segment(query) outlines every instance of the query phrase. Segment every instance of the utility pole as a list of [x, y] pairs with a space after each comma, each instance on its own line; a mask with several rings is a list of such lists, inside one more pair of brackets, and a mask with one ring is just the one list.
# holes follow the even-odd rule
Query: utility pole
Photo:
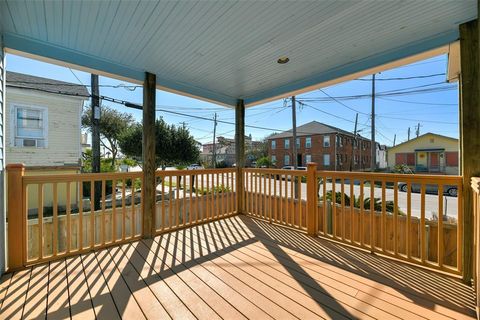
[[[100, 120], [101, 114], [99, 96], [99, 77], [95, 74], [91, 74], [91, 87], [92, 95], [91, 106], [92, 110], [91, 114], [92, 132], [92, 173], [100, 173]], [[101, 182], [97, 181], [94, 184], [94, 197], [93, 202], [95, 210], [100, 207], [100, 198], [102, 193], [101, 186]]]
[[408, 136], [407, 141], [411, 140], [410, 139], [410, 126], [408, 129]]
[[396, 144], [396, 134], [394, 134], [393, 145], [394, 147]]
[[418, 123], [416, 131], [416, 137], [418, 138], [420, 134], [420, 123]]
[[296, 124], [296, 101], [295, 96], [292, 96], [291, 101], [292, 99], [292, 124], [293, 142], [293, 146], [292, 150], [293, 156], [293, 164], [294, 170], [296, 170], [298, 166], [297, 148], [296, 139], [297, 141]]
[[372, 77], [372, 101], [371, 122], [371, 171], [373, 172], [376, 168], [376, 152], [375, 131], [375, 74], [373, 74]]
[[356, 142], [357, 140], [357, 130], [358, 116], [358, 112], [356, 115], [354, 130], [354, 133], [352, 141], [351, 162], [350, 160], [350, 171], [353, 171], [354, 155], [354, 143], [357, 144]]
[[212, 159], [212, 167], [215, 168], [216, 168], [216, 136], [217, 118], [217, 113], [215, 112], [214, 116], [214, 120], [213, 137], [213, 142]]

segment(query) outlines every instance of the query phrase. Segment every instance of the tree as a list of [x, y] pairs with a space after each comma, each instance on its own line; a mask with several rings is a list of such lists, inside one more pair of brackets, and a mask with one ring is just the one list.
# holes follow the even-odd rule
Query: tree
[[[134, 119], [132, 115], [127, 113], [123, 113], [107, 106], [101, 106], [100, 131], [101, 139], [100, 144], [104, 147], [112, 154], [111, 163], [114, 167], [119, 150], [119, 140], [124, 131], [134, 123]], [[91, 109], [89, 106], [84, 112], [82, 116], [82, 126], [90, 131], [91, 131]]]
[[[164, 167], [169, 164], [186, 164], [196, 162], [199, 156], [199, 150], [196, 141], [185, 126], [177, 127], [173, 125], [168, 125], [162, 118], [155, 121], [156, 167]], [[136, 123], [124, 131], [119, 140], [119, 146], [124, 154], [137, 160], [141, 160], [142, 156], [142, 137], [143, 125]]]

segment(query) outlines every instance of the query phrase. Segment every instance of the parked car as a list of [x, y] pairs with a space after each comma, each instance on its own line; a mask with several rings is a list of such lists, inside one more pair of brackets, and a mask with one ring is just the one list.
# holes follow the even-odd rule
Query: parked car
[[204, 169], [203, 166], [202, 166], [198, 164], [192, 164], [188, 166], [187, 169], [188, 170], [193, 170]]
[[[285, 179], [289, 180], [291, 179], [291, 175], [287, 175], [283, 174], [281, 175], [277, 175], [277, 177], [275, 178], [280, 179], [280, 177], [283, 181]], [[280, 169], [282, 170], [294, 170], [294, 167], [292, 166], [285, 166]], [[300, 170], [305, 171], [308, 169], [305, 167], [297, 167], [296, 171], [297, 170]]]
[[[457, 196], [458, 189], [457, 186], [451, 185], [444, 185], [443, 188], [443, 193], [450, 196], [455, 197]], [[438, 185], [427, 184], [425, 187], [425, 192], [431, 194], [438, 194]], [[417, 183], [412, 183], [411, 186], [411, 191], [413, 192], [420, 193], [421, 191], [421, 185]], [[408, 191], [408, 184], [404, 182], [398, 182], [398, 187], [401, 191], [406, 192]]]

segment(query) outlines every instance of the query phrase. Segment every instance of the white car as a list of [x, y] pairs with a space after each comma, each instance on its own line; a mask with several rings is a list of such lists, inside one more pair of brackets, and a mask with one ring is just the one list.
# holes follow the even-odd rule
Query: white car
[[198, 164], [192, 164], [188, 166], [187, 169], [188, 170], [193, 170], [204, 169], [203, 166], [202, 166]]
[[[277, 179], [281, 179], [280, 178], [283, 180], [285, 179], [289, 180], [291, 179], [291, 175], [287, 175], [283, 174], [281, 175], [277, 175]], [[285, 166], [280, 169], [282, 170], [294, 170], [294, 167], [292, 166]], [[297, 170], [305, 171], [308, 169], [305, 167], [297, 167], [296, 171]]]

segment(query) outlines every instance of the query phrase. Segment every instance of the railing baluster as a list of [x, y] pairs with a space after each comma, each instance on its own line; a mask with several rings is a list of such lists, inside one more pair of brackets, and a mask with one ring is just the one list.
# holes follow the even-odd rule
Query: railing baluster
[[166, 176], [162, 176], [161, 179], [161, 218], [160, 216], [161, 224], [161, 231], [162, 233], [165, 229], [165, 181]]
[[221, 216], [223, 217], [225, 214], [226, 210], [225, 201], [226, 193], [226, 189], [224, 177], [224, 172], [222, 172], [221, 175], [221, 182], [222, 186], [221, 191], [222, 189], [221, 198]]
[[71, 250], [71, 232], [72, 234], [71, 225], [71, 188], [70, 181], [66, 182], [66, 234], [66, 242], [67, 240], [66, 247], [66, 251], [68, 254]]
[[173, 226], [173, 204], [175, 196], [175, 192], [173, 192], [173, 188], [172, 184], [173, 180], [171, 175], [169, 175], [168, 178], [169, 188], [168, 193], [169, 191], [169, 228], [170, 230]]
[[323, 179], [323, 205], [322, 203], [323, 209], [323, 235], [326, 236], [328, 235], [327, 218], [327, 190], [326, 192], [327, 184], [327, 177], [326, 175], [322, 177]]
[[284, 217], [283, 210], [284, 205], [283, 200], [283, 192], [281, 175], [278, 175], [279, 178], [275, 181], [276, 185], [278, 181], [279, 187], [279, 196], [280, 194], [279, 201], [279, 214], [278, 221], [279, 223], [283, 223], [283, 215]]
[[364, 182], [363, 178], [361, 178], [360, 183], [360, 196], [359, 200], [360, 208], [360, 214], [359, 218], [360, 222], [360, 243], [363, 248], [365, 244], [364, 243]]
[[116, 235], [117, 235], [116, 230], [116, 191], [117, 181], [116, 179], [112, 179], [112, 243], [115, 243], [117, 238]]
[[[463, 193], [463, 186], [462, 182], [458, 183], [456, 184], [457, 188], [457, 270], [462, 273], [463, 267], [462, 263], [463, 251], [463, 226], [464, 228], [463, 221], [463, 209], [462, 205]], [[478, 194], [476, 198], [478, 202]], [[466, 186], [469, 187], [471, 186]]]
[[353, 244], [354, 242], [354, 233], [355, 227], [354, 229], [355, 215], [354, 213], [355, 209], [355, 205], [354, 186], [354, 177], [350, 178], [350, 243]]
[[276, 222], [278, 222], [278, 212], [277, 193], [277, 181], [275, 175], [271, 175], [270, 177], [270, 181], [273, 180], [273, 196], [272, 196], [274, 208], [273, 206], [273, 216], [274, 214], [273, 220]]
[[376, 233], [374, 217], [375, 211], [375, 203], [374, 194], [375, 186], [375, 182], [374, 180], [370, 180], [370, 215], [369, 219], [370, 231], [370, 249], [372, 253], [375, 249], [375, 239]]
[[91, 179], [90, 184], [91, 191], [90, 198], [90, 244], [90, 248], [93, 249], [95, 245], [95, 181]]
[[[134, 238], [136, 234], [135, 212], [135, 196], [136, 190], [135, 186], [136, 180], [133, 176], [131, 179], [132, 180], [131, 199], [131, 238]], [[154, 193], [155, 199], [154, 201], [155, 205], [154, 207], [156, 208], [156, 189], [155, 187]]]
[[332, 187], [332, 204], [331, 202], [332, 210], [332, 237], [335, 238], [336, 238], [337, 217], [336, 216], [337, 211], [336, 208], [336, 177], [334, 176], [332, 176], [332, 183], [331, 181]]
[[443, 266], [444, 260], [443, 262], [444, 254], [443, 231], [443, 193], [444, 187], [443, 189], [443, 184], [439, 184], [438, 187], [438, 241], [438, 245], [437, 243], [438, 251], [438, 256], [437, 254], [439, 267], [442, 268]]
[[386, 250], [387, 238], [387, 225], [386, 204], [386, 181], [382, 179], [382, 206], [381, 227], [381, 247], [383, 252], [387, 251]]
[[187, 175], [182, 174], [183, 178], [183, 196], [182, 200], [183, 206], [182, 210], [183, 224], [181, 224], [185, 226], [187, 224], [186, 209], [186, 203], [187, 193], [186, 195], [187, 189], [187, 183], [186, 185]]
[[303, 222], [302, 203], [302, 180], [303, 176], [299, 176], [297, 181], [297, 185], [296, 187], [298, 190], [297, 209], [299, 216], [299, 224], [298, 226], [301, 230], [303, 227]]
[[82, 251], [84, 247], [83, 236], [83, 185], [84, 181], [80, 179], [79, 184], [79, 193], [80, 197], [79, 206], [79, 216], [78, 220], [79, 230], [79, 238], [78, 251]]
[[105, 243], [105, 211], [106, 205], [105, 201], [106, 195], [106, 183], [105, 179], [102, 179], [101, 184], [101, 192], [102, 196], [101, 205], [101, 234], [100, 236], [101, 240], [101, 244], [104, 245]]
[[57, 256], [58, 250], [59, 250], [58, 239], [59, 226], [58, 221], [58, 187], [56, 182], [54, 182], [52, 186], [53, 198], [53, 218], [52, 216], [53, 222], [53, 236], [52, 253], [54, 257]]
[[206, 177], [206, 192], [205, 196], [206, 202], [206, 210], [205, 215], [208, 222], [210, 219], [210, 212], [211, 214], [210, 207], [210, 201], [209, 196], [210, 198], [209, 192], [210, 188], [209, 179], [209, 175], [207, 172]]
[[39, 255], [39, 259], [41, 259], [44, 257], [43, 252], [43, 208], [44, 204], [43, 189], [43, 183], [39, 183], [38, 186], [38, 216], [38, 237]]
[[341, 178], [341, 220], [341, 228], [342, 232], [341, 237], [344, 242], [345, 240], [345, 193], [344, 182], [344, 178]]
[[289, 212], [288, 225], [291, 226], [293, 225], [294, 221], [295, 209], [294, 211], [295, 193], [295, 188], [294, 183], [295, 177], [294, 175], [290, 175], [290, 208]]
[[407, 258], [410, 259], [411, 257], [411, 236], [410, 238], [411, 225], [411, 181], [407, 181], [407, 211], [406, 232], [406, 250]]
[[122, 240], [125, 240], [126, 230], [126, 181], [125, 176], [122, 180]]
[[422, 264], [423, 262], [424, 264], [427, 258], [426, 255], [426, 231], [425, 210], [425, 195], [426, 191], [425, 189], [425, 185], [422, 181], [421, 186], [421, 201], [420, 206], [421, 204], [420, 230], [420, 238], [421, 252], [420, 252]]
[[394, 236], [393, 243], [394, 255], [398, 257], [398, 243], [397, 239], [398, 235], [397, 231], [398, 219], [398, 181], [394, 181], [394, 195], [393, 224], [393, 230]]
[[266, 176], [267, 175], [263, 174], [263, 195], [262, 218], [267, 219], [268, 213], [267, 215], [268, 209], [267, 197], [266, 186], [267, 188]]

